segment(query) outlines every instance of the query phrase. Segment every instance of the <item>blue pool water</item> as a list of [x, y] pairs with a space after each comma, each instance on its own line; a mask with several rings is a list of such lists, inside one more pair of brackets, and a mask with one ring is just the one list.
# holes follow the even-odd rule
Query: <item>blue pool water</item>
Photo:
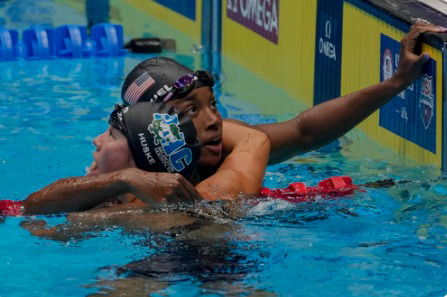
[[[0, 219], [0, 280], [0, 296], [153, 296], [443, 296], [447, 294], [447, 265], [446, 261], [447, 236], [447, 183], [434, 168], [410, 165], [385, 151], [359, 152], [353, 145], [361, 138], [353, 134], [342, 142], [342, 149], [313, 152], [268, 168], [264, 185], [271, 187], [283, 187], [294, 181], [305, 181], [312, 186], [325, 177], [336, 175], [351, 175], [357, 183], [389, 178], [414, 181], [385, 189], [367, 189], [351, 197], [310, 203], [292, 204], [283, 201], [245, 202], [239, 206], [244, 212], [243, 216], [221, 215], [219, 205], [205, 205], [207, 215], [195, 214], [196, 222], [183, 227], [143, 230], [112, 223], [75, 236], [68, 226], [60, 227], [59, 238], [49, 239], [33, 236], [20, 225], [27, 218], [15, 217]], [[134, 56], [120, 59], [29, 61], [3, 62], [0, 66], [0, 198], [22, 200], [30, 193], [61, 177], [83, 175], [85, 167], [91, 163], [92, 139], [107, 127], [106, 120], [113, 105], [119, 102], [120, 84], [124, 76], [142, 57]], [[223, 84], [221, 100], [226, 113], [256, 123], [268, 122], [287, 115], [254, 114], [242, 98], [229, 97]], [[65, 216], [49, 217], [33, 217], [52, 226], [66, 223]], [[82, 220], [74, 228], [81, 228], [87, 224]], [[138, 217], [139, 213], [131, 213], [130, 218]], [[138, 277], [128, 271], [140, 272]], [[182, 62], [191, 63], [190, 57]]]

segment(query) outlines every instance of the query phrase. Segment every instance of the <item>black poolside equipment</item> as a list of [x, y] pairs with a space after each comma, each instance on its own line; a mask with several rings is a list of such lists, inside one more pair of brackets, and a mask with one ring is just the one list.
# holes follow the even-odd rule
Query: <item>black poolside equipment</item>
[[124, 48], [131, 52], [138, 53], [160, 53], [165, 49], [171, 51], [176, 51], [176, 43], [174, 39], [147, 38], [134, 38], [125, 44]]

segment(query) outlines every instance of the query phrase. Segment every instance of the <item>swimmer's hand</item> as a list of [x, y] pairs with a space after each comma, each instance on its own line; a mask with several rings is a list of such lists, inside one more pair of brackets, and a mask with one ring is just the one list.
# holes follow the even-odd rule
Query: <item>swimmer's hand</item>
[[406, 86], [415, 80], [421, 75], [424, 64], [429, 60], [429, 54], [425, 52], [421, 53], [418, 53], [418, 43], [420, 42], [420, 38], [423, 33], [442, 33], [447, 32], [447, 28], [437, 26], [430, 24], [425, 24], [417, 23], [412, 26], [410, 31], [405, 35], [401, 41], [399, 64], [396, 72], [394, 76], [399, 82]]
[[150, 205], [155, 206], [166, 203], [185, 203], [190, 204], [203, 199], [191, 183], [180, 174], [153, 172], [148, 172], [135, 168], [130, 168], [122, 171], [121, 175], [123, 180], [128, 185], [128, 192], [136, 196]]

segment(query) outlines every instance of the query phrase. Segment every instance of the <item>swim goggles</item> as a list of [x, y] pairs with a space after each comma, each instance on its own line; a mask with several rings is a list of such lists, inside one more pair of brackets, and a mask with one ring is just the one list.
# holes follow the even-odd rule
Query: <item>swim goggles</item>
[[167, 102], [168, 100], [181, 97], [189, 93], [192, 89], [197, 88], [204, 86], [208, 86], [213, 87], [215, 82], [213, 76], [207, 71], [203, 70], [199, 70], [191, 74], [186, 75], [179, 78], [172, 86], [170, 91], [166, 95], [163, 100], [163, 102]]

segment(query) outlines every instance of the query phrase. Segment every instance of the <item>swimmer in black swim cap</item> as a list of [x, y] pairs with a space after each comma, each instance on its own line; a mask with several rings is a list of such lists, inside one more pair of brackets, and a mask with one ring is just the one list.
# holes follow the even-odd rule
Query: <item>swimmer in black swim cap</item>
[[211, 74], [206, 71], [194, 71], [169, 58], [163, 57], [159, 57], [146, 60], [138, 64], [128, 75], [123, 83], [122, 92], [122, 98], [125, 105], [132, 105], [138, 102], [148, 101], [165, 103], [170, 106], [174, 106], [176, 109], [185, 113], [193, 120], [201, 147], [201, 151], [199, 164], [203, 169], [203, 166], [214, 169], [222, 160], [223, 153], [222, 134], [222, 130], [223, 124], [221, 115], [217, 109], [217, 105], [212, 88], [214, 84], [214, 80]]
[[194, 89], [206, 86], [213, 87], [214, 83], [214, 79], [208, 71], [200, 70], [195, 72], [172, 59], [164, 57], [156, 57], [144, 61], [137, 65], [127, 76], [123, 84], [121, 94], [124, 104], [129, 105], [144, 101], [148, 101], [165, 102], [171, 99], [183, 97]]
[[[119, 169], [135, 166], [143, 170], [151, 172], [160, 172], [181, 173], [186, 179], [191, 179], [196, 169], [200, 153], [200, 149], [192, 121], [183, 113], [176, 113], [174, 109], [163, 104], [152, 102], [142, 102], [129, 107], [117, 104], [109, 119], [110, 128], [109, 137], [103, 134], [94, 140], [98, 150], [94, 153], [95, 161], [91, 173], [102, 173]], [[126, 146], [123, 136], [127, 139], [128, 147], [126, 152]]]

